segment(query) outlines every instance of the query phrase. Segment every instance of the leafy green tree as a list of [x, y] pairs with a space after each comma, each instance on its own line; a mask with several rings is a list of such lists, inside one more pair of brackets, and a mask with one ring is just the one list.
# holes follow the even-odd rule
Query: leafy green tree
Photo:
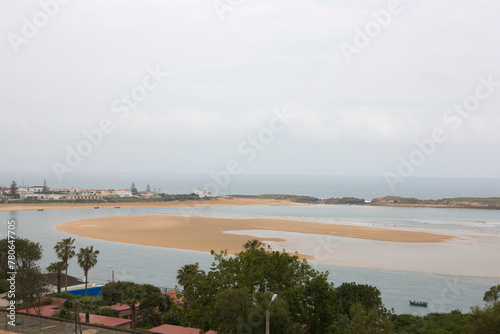
[[109, 283], [104, 286], [101, 291], [102, 297], [105, 302], [109, 305], [115, 304], [117, 303], [121, 303], [122, 299], [122, 294], [128, 284], [130, 284], [133, 282], [118, 281], [117, 282]]
[[72, 312], [67, 308], [64, 307], [59, 310], [55, 312], [52, 316], [56, 318], [69, 320], [73, 320], [75, 317], [74, 313]]
[[346, 332], [348, 334], [364, 334], [387, 333], [392, 333], [392, 324], [389, 313], [381, 313], [378, 309], [374, 307], [367, 309], [359, 302], [355, 302], [351, 307], [350, 312], [351, 320]]
[[[334, 302], [334, 290], [332, 285], [327, 282], [328, 273], [320, 273], [309, 266], [305, 260], [300, 261], [297, 255], [266, 249], [258, 242], [249, 241], [245, 250], [232, 257], [228, 257], [226, 252], [216, 253], [212, 251], [215, 260], [209, 272], [200, 271], [189, 278], [188, 283], [192, 284], [192, 288], [184, 290], [184, 305], [186, 320], [190, 326], [206, 330], [217, 328], [226, 328], [224, 324], [214, 321], [216, 310], [221, 314], [224, 305], [231, 305], [231, 301], [225, 301], [230, 295], [247, 291], [252, 300], [254, 314], [261, 312], [264, 318], [267, 305], [258, 306], [259, 296], [277, 294], [279, 302], [272, 306], [284, 305], [279, 309], [287, 314], [272, 323], [277, 326], [277, 330], [285, 329], [291, 332], [302, 332], [304, 327], [308, 333], [325, 333], [333, 321], [332, 306]], [[245, 302], [241, 306], [240, 311], [249, 305]], [[248, 321], [240, 317], [242, 326]], [[227, 290], [235, 290], [231, 292], [221, 292]], [[250, 326], [258, 330], [259, 326]], [[235, 325], [233, 321], [228, 327]]]
[[468, 318], [467, 329], [467, 333], [474, 334], [498, 334], [500, 331], [500, 299], [499, 301], [500, 293], [500, 285], [493, 286], [484, 294], [483, 299], [487, 305], [483, 308], [476, 306], [472, 307]]
[[337, 304], [336, 302], [337, 313], [348, 315], [351, 319], [351, 309], [354, 304], [360, 303], [363, 308], [367, 310], [370, 309], [383, 309], [383, 305], [380, 292], [377, 288], [369, 285], [356, 284], [355, 281], [351, 283], [344, 283], [335, 289]]
[[274, 334], [282, 334], [303, 333], [304, 331], [301, 325], [295, 324], [290, 317], [288, 305], [285, 300], [279, 297], [271, 304], [272, 293], [268, 292], [266, 293], [258, 292], [254, 294], [246, 289], [234, 288], [236, 289], [225, 289], [216, 294], [214, 306], [214, 321], [213, 326], [217, 332], [226, 334], [261, 333], [265, 332], [265, 327], [266, 311], [269, 307], [270, 313], [270, 331]]
[[12, 181], [10, 188], [10, 194], [8, 194], [12, 197], [18, 197], [17, 190], [18, 190], [17, 183], [14, 181]]
[[119, 311], [111, 308], [101, 307], [97, 312], [96, 314], [104, 316], [113, 317], [119, 317]]
[[[0, 241], [0, 262], [4, 276], [2, 278], [3, 283], [7, 282], [6, 272], [16, 271], [16, 302], [22, 301], [27, 306], [32, 305], [45, 293], [47, 287], [45, 278], [41, 272], [38, 262], [42, 256], [42, 247], [39, 243], [28, 240], [30, 239], [19, 238], [15, 240], [16, 258], [10, 260], [14, 262], [15, 267], [13, 271], [9, 266], [9, 240], [5, 238]], [[9, 284], [2, 284], [7, 287]]]
[[37, 301], [47, 292], [47, 284], [44, 276], [41, 272], [39, 267], [33, 267], [29, 268], [23, 269], [17, 271], [16, 280], [16, 302], [22, 301], [24, 305], [29, 306], [34, 306]]
[[88, 271], [92, 268], [97, 264], [97, 255], [99, 254], [99, 250], [94, 250], [92, 246], [84, 248], [80, 248], [80, 251], [77, 255], [78, 261], [78, 263], [83, 270], [84, 271], [85, 279], [85, 296], [87, 296], [88, 275]]
[[467, 333], [472, 334], [498, 334], [500, 327], [500, 303], [497, 303], [490, 307], [486, 307], [482, 309], [477, 306], [472, 307], [468, 318], [467, 327]]
[[183, 326], [188, 324], [184, 322], [184, 311], [182, 307], [172, 303], [168, 311], [162, 317], [162, 323], [165, 324], [169, 324], [179, 326]]
[[243, 246], [244, 249], [246, 250], [263, 248], [264, 246], [264, 244], [260, 241], [256, 239], [254, 239], [246, 242]]
[[134, 182], [132, 182], [131, 189], [132, 196], [133, 195], [137, 195], [138, 193], [138, 191], [136, 187]]
[[496, 303], [500, 301], [500, 284], [498, 285], [493, 286], [484, 294], [483, 298], [483, 302], [484, 300], [488, 305], [492, 306], [496, 304]]
[[423, 316], [417, 316], [406, 314], [396, 315], [392, 315], [392, 321], [394, 332], [404, 334], [408, 333], [433, 334], [441, 333], [446, 334], [465, 334], [467, 319], [468, 315], [464, 314], [459, 310], [455, 310], [448, 313], [433, 313]]
[[[16, 254], [14, 262], [16, 270], [20, 270], [37, 267], [37, 262], [42, 258], [42, 247], [40, 243], [31, 241], [29, 239], [19, 238], [15, 240], [15, 248]], [[9, 243], [7, 238], [3, 238], [5, 239], [0, 240], [0, 262], [2, 265], [2, 269], [9, 271], [7, 266], [8, 262], [8, 257]]]
[[54, 247], [54, 249], [56, 253], [58, 258], [62, 260], [65, 264], [66, 265], [65, 270], [65, 292], [67, 292], [67, 285], [68, 265], [68, 261], [75, 256], [75, 247], [72, 243], [76, 240], [70, 237], [65, 239], [64, 239], [57, 243]]
[[161, 317], [162, 317], [162, 313], [166, 311], [167, 307], [167, 302], [170, 298], [167, 296], [162, 294], [161, 290], [157, 287], [153, 285], [149, 284], [142, 284], [141, 287], [143, 294], [139, 308], [141, 312], [144, 325], [149, 327], [154, 327], [158, 326], [162, 324]]
[[103, 300], [110, 305], [118, 303], [122, 304], [126, 304], [131, 308], [133, 325], [134, 329], [136, 325], [136, 317], [137, 311], [136, 304], [140, 303], [139, 308], [142, 312], [147, 323], [155, 324], [159, 325], [161, 321], [161, 315], [156, 315], [156, 309], [164, 308], [166, 303], [166, 297], [162, 294], [160, 289], [150, 284], [144, 284], [142, 285], [131, 282], [121, 281], [110, 283], [103, 287], [102, 292]]
[[265, 332], [265, 314], [267, 309], [269, 308], [270, 314], [270, 332], [274, 334], [303, 334], [305, 329], [310, 333], [314, 333], [313, 331], [309, 331], [308, 328], [304, 328], [303, 324], [294, 321], [290, 312], [290, 308], [285, 299], [278, 296], [271, 304], [271, 300], [273, 293], [269, 292], [264, 293], [258, 292], [255, 296], [254, 300], [257, 312], [253, 311], [249, 319], [250, 324], [256, 329], [252, 332], [258, 334]]
[[253, 310], [252, 296], [247, 289], [227, 289], [219, 292], [215, 297], [214, 310], [215, 312], [214, 325], [217, 332], [227, 334], [253, 333], [253, 329], [249, 320]]
[[61, 293], [61, 272], [67, 268], [67, 264], [62, 261], [58, 261], [60, 262], [54, 262], [50, 264], [47, 268], [47, 270], [51, 273], [55, 274], [57, 278], [57, 296], [60, 297]]

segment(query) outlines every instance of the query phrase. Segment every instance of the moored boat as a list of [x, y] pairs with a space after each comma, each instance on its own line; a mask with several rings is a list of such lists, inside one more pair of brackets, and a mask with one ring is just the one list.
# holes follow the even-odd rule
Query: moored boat
[[426, 307], [428, 304], [428, 302], [414, 301], [411, 300], [409, 301], [410, 305], [417, 306], [421, 306]]

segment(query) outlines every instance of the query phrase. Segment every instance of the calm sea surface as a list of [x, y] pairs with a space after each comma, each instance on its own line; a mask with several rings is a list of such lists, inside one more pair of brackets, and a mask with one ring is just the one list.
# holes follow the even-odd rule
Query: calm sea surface
[[[6, 223], [8, 219], [15, 219], [17, 223], [17, 232], [19, 236], [40, 242], [44, 249], [44, 256], [41, 262], [42, 269], [57, 259], [52, 250], [55, 243], [68, 235], [55, 229], [56, 224], [79, 219], [125, 215], [154, 214], [195, 215], [225, 218], [274, 218], [299, 219], [329, 223], [348, 223], [356, 225], [390, 227], [417, 230], [446, 231], [458, 234], [465, 233], [498, 236], [500, 232], [500, 211], [493, 210], [404, 208], [318, 205], [317, 206], [281, 207], [275, 206], [237, 207], [174, 208], [142, 209], [103, 209], [55, 210], [15, 212], [0, 212], [0, 220]], [[317, 270], [330, 272], [330, 279], [337, 286], [343, 282], [353, 282], [373, 285], [380, 289], [386, 307], [395, 309], [397, 313], [422, 314], [430, 312], [446, 312], [457, 309], [467, 312], [472, 305], [483, 305], [482, 296], [491, 286], [500, 283], [500, 279], [430, 274], [336, 266], [324, 264], [312, 264]], [[199, 262], [202, 269], [208, 269], [213, 259], [208, 253], [167, 249], [110, 242], [76, 237], [77, 248], [92, 245], [101, 252], [97, 266], [90, 271], [89, 281], [99, 283], [108, 282], [114, 269], [116, 280], [128, 280], [172, 288], [177, 284], [175, 278], [177, 270], [185, 264]], [[425, 300], [430, 302], [428, 308], [409, 307], [408, 299]], [[69, 274], [79, 277], [84, 276], [73, 258], [69, 268]], [[311, 195], [319, 196], [312, 190]], [[500, 263], [491, 263], [497, 267]]]

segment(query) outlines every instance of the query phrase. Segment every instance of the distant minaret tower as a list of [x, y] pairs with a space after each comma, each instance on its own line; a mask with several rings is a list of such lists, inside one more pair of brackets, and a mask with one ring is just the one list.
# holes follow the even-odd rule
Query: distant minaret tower
[[148, 183], [146, 190], [147, 192], [151, 192], [151, 189], [149, 184]]

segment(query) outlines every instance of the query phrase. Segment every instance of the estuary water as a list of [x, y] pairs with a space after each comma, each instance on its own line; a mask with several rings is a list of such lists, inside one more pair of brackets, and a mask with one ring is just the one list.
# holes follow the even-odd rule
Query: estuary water
[[[447, 312], [456, 309], [466, 312], [474, 305], [483, 305], [482, 296], [492, 285], [500, 284], [500, 276], [496, 268], [500, 268], [500, 211], [494, 210], [373, 207], [369, 206], [313, 205], [309, 206], [253, 206], [174, 208], [152, 208], [90, 209], [0, 212], [0, 221], [5, 223], [3, 231], [7, 231], [6, 224], [9, 219], [17, 220], [17, 235], [42, 243], [44, 251], [41, 267], [46, 268], [50, 262], [57, 261], [52, 249], [56, 242], [70, 235], [54, 229], [57, 224], [75, 220], [111, 216], [154, 214], [191, 215], [224, 218], [268, 218], [312, 221], [326, 223], [381, 227], [449, 234], [459, 237], [458, 241], [430, 250], [430, 254], [418, 257], [419, 249], [406, 249], [405, 243], [391, 243], [390, 247], [383, 243], [349, 238], [323, 239], [319, 236], [271, 231], [253, 231], [252, 235], [264, 233], [261, 237], [280, 237], [289, 241], [282, 243], [268, 243], [275, 249], [301, 252], [305, 254], [317, 252], [321, 261], [312, 261], [311, 265], [321, 271], [330, 271], [329, 279], [337, 286], [344, 282], [375, 285], [381, 292], [386, 308], [394, 308], [397, 313], [423, 314], [431, 312]], [[212, 256], [206, 253], [126, 244], [76, 237], [76, 248], [92, 245], [100, 251], [98, 265], [89, 272], [89, 282], [101, 283], [110, 281], [113, 269], [117, 280], [129, 280], [141, 283], [149, 283], [161, 287], [173, 288], [177, 283], [175, 279], [177, 270], [185, 264], [199, 262], [201, 268], [207, 270], [212, 262]], [[440, 266], [449, 266], [452, 270], [467, 269], [457, 274], [437, 274], [425, 264], [435, 262]], [[78, 277], [84, 277], [74, 258], [70, 263], [69, 274]], [[412, 307], [407, 304], [409, 299], [429, 301], [429, 308]], [[382, 265], [395, 266], [391, 270], [370, 268], [370, 263], [374, 268]], [[429, 244], [419, 244], [420, 251], [426, 252]], [[339, 265], [339, 258], [348, 258], [343, 265]], [[405, 263], [413, 264], [410, 268], [405, 267]], [[414, 261], [422, 261], [421, 267]]]

